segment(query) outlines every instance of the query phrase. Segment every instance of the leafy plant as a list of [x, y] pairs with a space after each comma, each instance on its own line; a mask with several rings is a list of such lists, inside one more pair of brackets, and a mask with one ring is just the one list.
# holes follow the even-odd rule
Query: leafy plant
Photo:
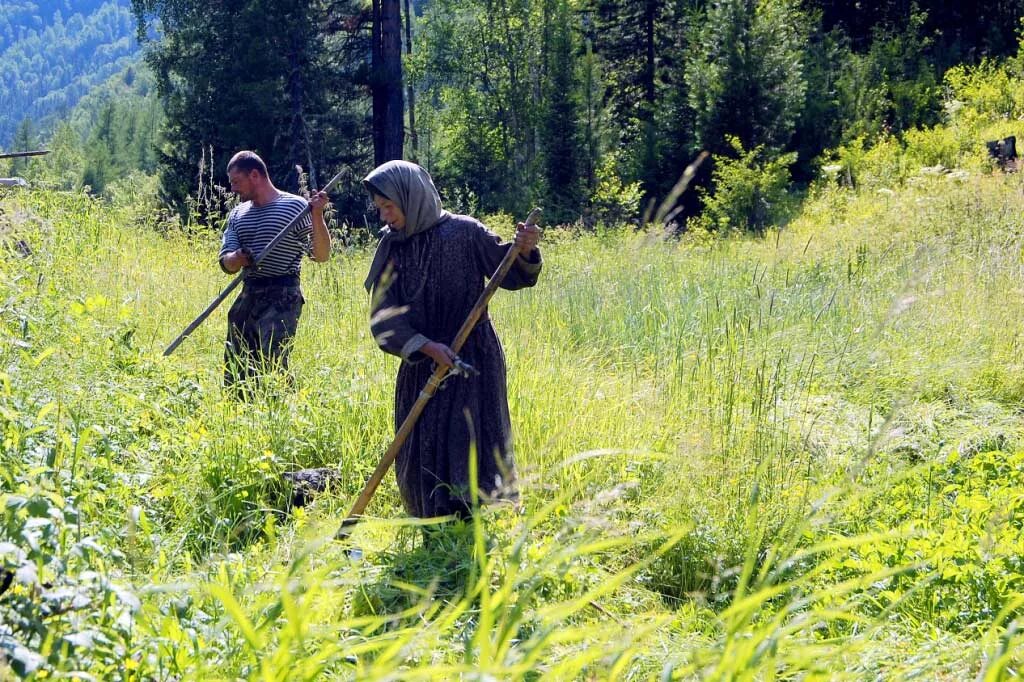
[[110, 552], [95, 539], [81, 533], [81, 518], [74, 504], [51, 488], [20, 481], [11, 490], [1, 493], [2, 521], [0, 528], [0, 622], [0, 656], [18, 676], [42, 675], [44, 671], [88, 670], [110, 679], [128, 679], [128, 672], [140, 666], [133, 643], [134, 615], [141, 603], [132, 589], [117, 582], [112, 575], [124, 558], [119, 552]]
[[713, 191], [705, 193], [705, 209], [697, 221], [703, 228], [724, 232], [731, 230], [752, 231], [762, 231], [775, 220], [784, 215], [787, 199], [787, 189], [789, 182], [789, 167], [796, 159], [795, 153], [786, 154], [773, 158], [762, 145], [746, 152], [738, 137], [727, 137], [736, 157], [714, 156]]

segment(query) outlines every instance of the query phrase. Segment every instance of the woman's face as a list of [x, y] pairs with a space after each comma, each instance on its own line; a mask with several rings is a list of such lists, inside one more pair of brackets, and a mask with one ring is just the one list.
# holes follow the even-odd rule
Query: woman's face
[[379, 195], [374, 195], [373, 200], [378, 209], [381, 220], [388, 224], [392, 229], [401, 230], [405, 228], [405, 215], [396, 203]]

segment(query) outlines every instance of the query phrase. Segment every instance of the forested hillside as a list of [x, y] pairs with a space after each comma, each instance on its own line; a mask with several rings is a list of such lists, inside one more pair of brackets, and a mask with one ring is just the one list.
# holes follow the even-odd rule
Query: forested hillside
[[49, 130], [89, 91], [126, 67], [136, 58], [135, 24], [127, 0], [6, 0], [0, 4], [0, 148], [10, 148], [20, 125], [24, 126], [23, 135]]

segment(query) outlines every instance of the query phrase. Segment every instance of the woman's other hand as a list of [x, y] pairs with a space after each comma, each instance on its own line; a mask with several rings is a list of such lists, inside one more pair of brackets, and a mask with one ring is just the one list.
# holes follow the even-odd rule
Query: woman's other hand
[[450, 368], [454, 367], [454, 361], [457, 355], [447, 346], [440, 343], [431, 341], [420, 348], [420, 351], [429, 357], [439, 366]]

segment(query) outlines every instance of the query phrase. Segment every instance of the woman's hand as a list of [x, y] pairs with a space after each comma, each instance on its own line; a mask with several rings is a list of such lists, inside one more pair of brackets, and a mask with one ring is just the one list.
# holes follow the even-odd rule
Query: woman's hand
[[454, 367], [454, 362], [456, 355], [449, 347], [443, 344], [431, 341], [420, 348], [420, 352], [428, 356], [439, 366], [450, 368]]
[[535, 225], [528, 225], [522, 222], [517, 224], [515, 238], [515, 242], [520, 248], [524, 255], [532, 252], [537, 246], [541, 238], [542, 232], [541, 228]]

